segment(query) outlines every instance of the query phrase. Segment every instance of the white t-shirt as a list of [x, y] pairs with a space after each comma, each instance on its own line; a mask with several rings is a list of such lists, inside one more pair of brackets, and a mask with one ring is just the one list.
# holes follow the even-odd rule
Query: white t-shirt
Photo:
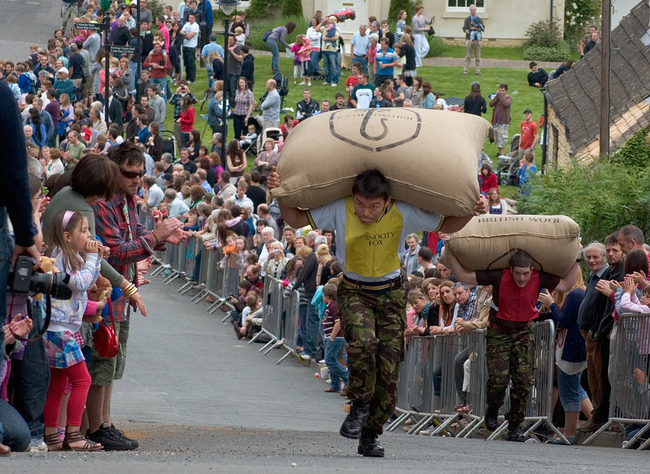
[[[346, 249], [346, 212], [345, 199], [339, 199], [322, 207], [309, 210], [310, 215], [315, 225], [320, 229], [334, 229], [336, 234], [335, 238], [337, 258], [341, 268], [345, 269]], [[401, 201], [392, 201], [391, 206], [396, 205], [402, 216], [402, 226], [399, 239], [401, 249], [405, 248], [404, 243], [408, 234], [422, 231], [437, 231], [442, 224], [443, 218], [440, 214], [426, 212], [414, 206]], [[351, 272], [344, 271], [345, 275], [355, 280], [364, 281], [376, 281]], [[382, 279], [390, 280], [399, 276], [400, 269], [383, 276]]]
[[188, 22], [183, 26], [182, 31], [186, 33], [194, 32], [196, 34], [190, 39], [183, 39], [183, 47], [192, 48], [197, 47], [200, 30], [199, 24], [195, 22], [191, 24]]
[[148, 203], [150, 207], [158, 207], [161, 202], [163, 201], [164, 197], [164, 193], [162, 189], [155, 183], [148, 191]]

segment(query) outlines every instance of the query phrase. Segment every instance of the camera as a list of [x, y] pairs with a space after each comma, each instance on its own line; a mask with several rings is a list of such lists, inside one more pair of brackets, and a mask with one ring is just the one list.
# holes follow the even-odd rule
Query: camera
[[9, 274], [9, 292], [16, 294], [36, 294], [41, 293], [52, 296], [52, 298], [64, 300], [70, 299], [72, 295], [72, 291], [67, 285], [70, 279], [69, 275], [64, 273], [57, 273], [47, 274], [40, 272], [34, 272], [33, 267], [36, 262], [32, 257], [23, 255], [18, 257], [13, 272]]

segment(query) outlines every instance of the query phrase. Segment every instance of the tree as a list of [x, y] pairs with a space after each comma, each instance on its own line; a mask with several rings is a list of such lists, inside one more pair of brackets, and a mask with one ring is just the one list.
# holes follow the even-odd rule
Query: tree
[[407, 13], [407, 18], [411, 18], [414, 14], [413, 9], [414, 4], [407, 0], [391, 0], [389, 10], [388, 17], [388, 21], [392, 23], [397, 21], [398, 14], [400, 10], [405, 10]]
[[298, 16], [303, 17], [303, 11], [302, 4], [301, 0], [282, 0], [281, 9], [282, 7], [282, 16], [285, 17], [294, 16]]

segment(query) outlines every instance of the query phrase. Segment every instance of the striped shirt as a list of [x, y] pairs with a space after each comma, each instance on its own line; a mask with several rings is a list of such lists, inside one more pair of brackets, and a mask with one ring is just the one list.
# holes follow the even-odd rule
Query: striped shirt
[[378, 48], [375, 55], [375, 59], [377, 62], [377, 75], [388, 76], [392, 77], [394, 73], [394, 67], [381, 68], [380, 65], [383, 64], [390, 64], [399, 59], [399, 58], [395, 51], [389, 48], [388, 47], [385, 53], [381, 48]]
[[[331, 301], [326, 307], [323, 313], [322, 323], [323, 325], [323, 333], [325, 338], [329, 338], [331, 335], [334, 328], [336, 322], [340, 321], [337, 303], [336, 301]], [[344, 337], [340, 328], [335, 337]]]

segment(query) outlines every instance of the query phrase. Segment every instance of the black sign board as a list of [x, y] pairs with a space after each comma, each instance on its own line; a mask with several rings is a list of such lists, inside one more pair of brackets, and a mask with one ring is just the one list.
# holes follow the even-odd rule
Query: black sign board
[[116, 56], [118, 56], [124, 54], [134, 54], [136, 48], [131, 46], [119, 46], [115, 45], [110, 47], [111, 52]]
[[111, 26], [103, 23], [76, 22], [78, 23], [75, 23], [75, 27], [80, 30], [86, 30], [99, 31], [108, 30]]

